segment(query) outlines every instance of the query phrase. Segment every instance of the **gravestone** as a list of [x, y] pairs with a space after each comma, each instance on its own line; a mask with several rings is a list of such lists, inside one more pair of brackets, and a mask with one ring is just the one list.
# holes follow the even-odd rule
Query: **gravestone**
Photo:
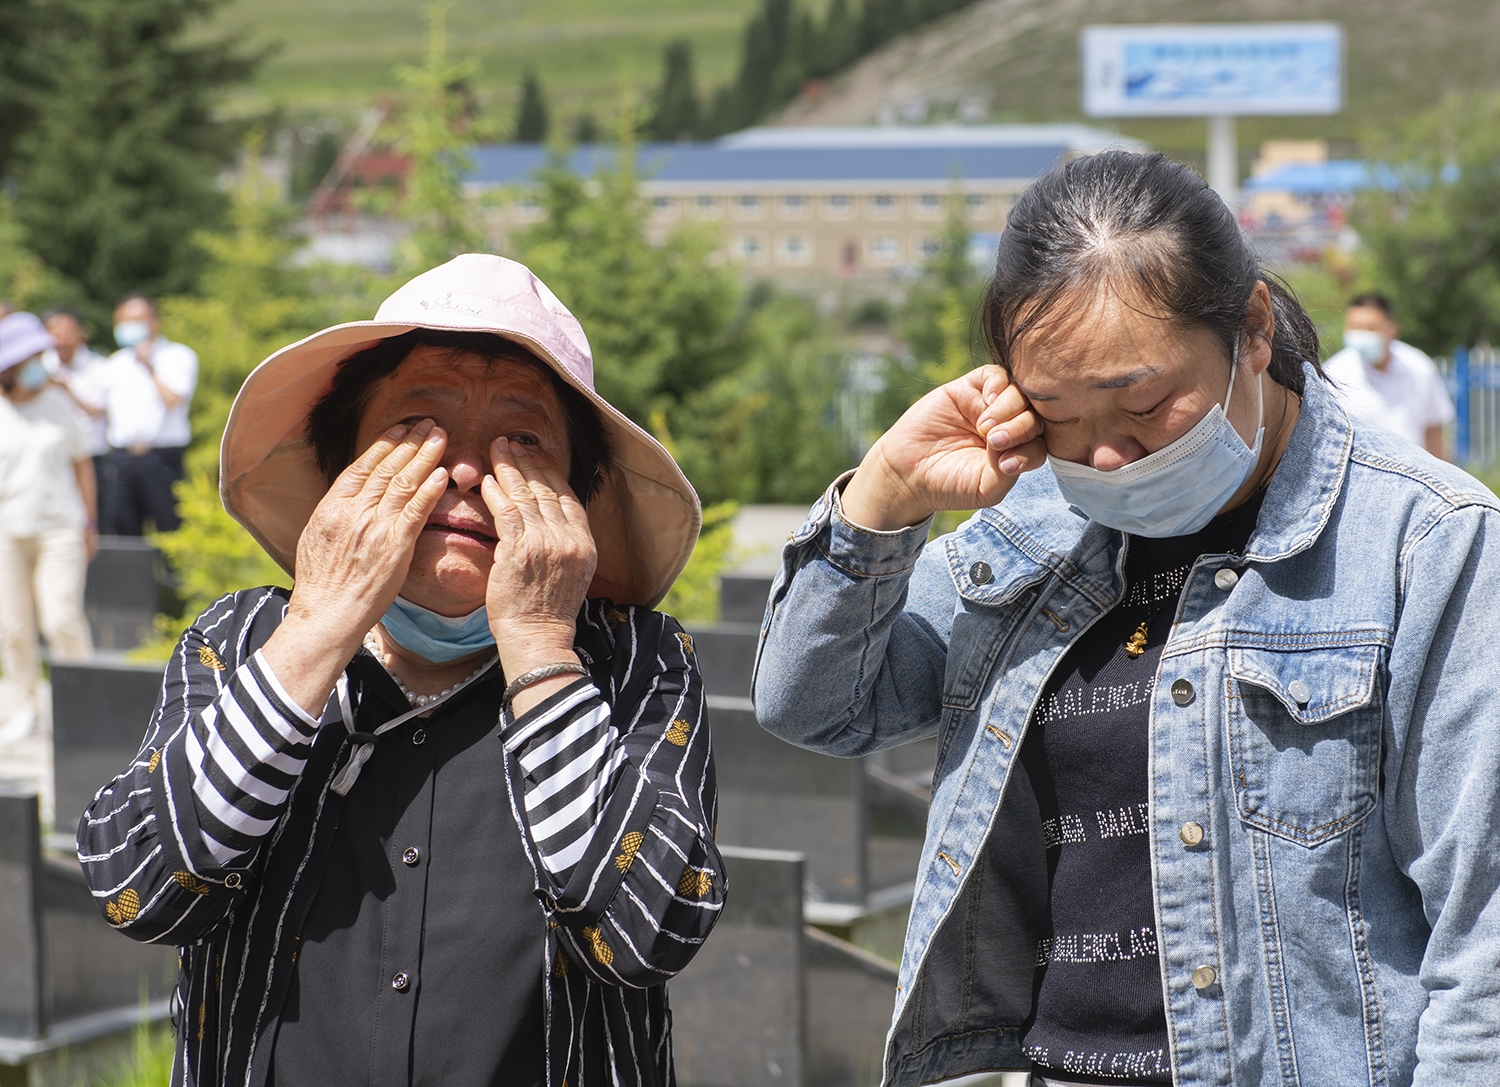
[[803, 928], [802, 911], [803, 858], [797, 853], [721, 846], [730, 887], [724, 910], [713, 932], [686, 969], [668, 985], [673, 1015], [674, 1057], [682, 1087], [802, 1087], [804, 1080]]
[[720, 578], [720, 620], [727, 623], [750, 623], [758, 630], [764, 616], [772, 582], [772, 577], [750, 574], [726, 574]]
[[157, 613], [171, 611], [175, 605], [172, 585], [159, 552], [142, 537], [103, 536], [100, 541], [100, 550], [88, 568], [85, 590], [85, 612], [91, 627], [95, 649], [107, 652], [120, 652], [137, 647], [151, 636], [154, 617]]
[[865, 779], [862, 761], [837, 758], [798, 748], [766, 732], [756, 720], [749, 699], [710, 695], [708, 701], [719, 793], [718, 842], [757, 849], [794, 850], [806, 854], [805, 893], [811, 901], [856, 905], [864, 903], [867, 895]]
[[0, 1083], [26, 1083], [30, 1064], [46, 1065], [65, 1050], [76, 1055], [75, 1069], [83, 1068], [89, 1048], [126, 1038], [139, 1023], [165, 1019], [176, 970], [175, 948], [135, 942], [114, 931], [102, 918], [76, 858], [42, 853], [37, 794], [10, 783], [0, 783]]
[[803, 857], [792, 852], [721, 847], [731, 889], [716, 929], [688, 967], [668, 985], [673, 1014], [674, 1051], [680, 1083], [686, 1087], [863, 1087], [878, 1082], [885, 1037], [893, 1014], [897, 973], [894, 965], [802, 923]]
[[139, 749], [162, 687], [163, 665], [120, 661], [97, 660], [85, 663], [57, 663], [52, 666], [53, 735], [56, 829], [70, 837], [95, 793], [128, 765]]

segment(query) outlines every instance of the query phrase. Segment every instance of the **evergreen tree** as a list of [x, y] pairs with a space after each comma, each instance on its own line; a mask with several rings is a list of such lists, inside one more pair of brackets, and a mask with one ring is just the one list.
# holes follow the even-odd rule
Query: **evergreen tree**
[[908, 29], [912, 22], [907, 0], [864, 0], [860, 24], [861, 45], [865, 51], [873, 50]]
[[547, 139], [549, 132], [549, 117], [540, 80], [534, 71], [528, 70], [524, 75], [521, 86], [521, 95], [516, 114], [515, 135], [516, 142], [529, 143], [541, 143]]
[[76, 285], [97, 309], [109, 306], [128, 289], [167, 295], [191, 289], [202, 261], [193, 236], [221, 222], [226, 202], [214, 184], [217, 173], [230, 162], [239, 138], [239, 127], [214, 118], [220, 92], [249, 78], [259, 60], [226, 38], [205, 37], [202, 26], [227, 0], [57, 0], [49, 6], [45, 58], [50, 82], [35, 99], [35, 119], [16, 146], [17, 212], [34, 252]]
[[[473, 165], [467, 150], [473, 138], [464, 131], [470, 113], [466, 82], [478, 71], [474, 61], [451, 62], [447, 59], [444, 9], [434, 4], [429, 13], [430, 25], [428, 59], [422, 67], [399, 65], [395, 70], [396, 78], [413, 96], [397, 119], [393, 133], [393, 146], [411, 162], [396, 213], [413, 228], [399, 250], [401, 270], [412, 274], [432, 268], [460, 253], [479, 250], [483, 240], [473, 223], [473, 210], [462, 189], [461, 175]], [[545, 138], [546, 116], [543, 108], [538, 139]], [[537, 88], [537, 104], [540, 109], [540, 92]]]
[[16, 140], [32, 121], [32, 94], [37, 84], [37, 75], [34, 66], [39, 25], [37, 8], [28, 0], [0, 0], [0, 178], [8, 176], [11, 155]]
[[818, 29], [809, 51], [808, 75], [818, 77], [827, 76], [847, 65], [858, 56], [860, 49], [860, 29], [858, 19], [850, 10], [848, 0], [832, 0], [822, 24]]
[[572, 134], [573, 141], [579, 145], [599, 143], [601, 137], [600, 125], [592, 112], [584, 112], [575, 119]]
[[685, 40], [670, 42], [664, 49], [662, 85], [657, 93], [654, 111], [647, 125], [647, 132], [655, 139], [667, 141], [698, 135], [701, 130], [700, 108], [697, 94], [691, 43]]

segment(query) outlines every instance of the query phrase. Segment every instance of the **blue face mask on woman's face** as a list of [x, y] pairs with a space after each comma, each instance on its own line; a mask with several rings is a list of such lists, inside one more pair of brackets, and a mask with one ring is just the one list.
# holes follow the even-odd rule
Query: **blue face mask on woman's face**
[[1256, 386], [1259, 402], [1255, 444], [1248, 447], [1227, 419], [1238, 355], [1238, 344], [1232, 358], [1229, 390], [1222, 409], [1216, 402], [1202, 420], [1180, 438], [1156, 452], [1108, 473], [1085, 465], [1047, 457], [1062, 496], [1093, 520], [1109, 527], [1143, 537], [1164, 538], [1194, 533], [1205, 527], [1243, 485], [1258, 463], [1263, 440], [1263, 401], [1258, 376]]
[[435, 663], [445, 663], [470, 655], [496, 643], [488, 623], [487, 610], [483, 607], [465, 616], [454, 618], [442, 616], [398, 596], [381, 620], [386, 633], [404, 648], [422, 658]]
[[40, 357], [35, 357], [22, 364], [16, 380], [17, 386], [26, 392], [33, 392], [39, 390], [45, 386], [49, 378], [49, 373], [45, 365]]

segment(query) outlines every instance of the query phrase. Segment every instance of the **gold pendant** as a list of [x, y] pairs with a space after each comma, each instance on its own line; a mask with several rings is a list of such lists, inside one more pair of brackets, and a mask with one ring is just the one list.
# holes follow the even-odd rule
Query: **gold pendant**
[[1148, 621], [1143, 621], [1139, 626], [1126, 640], [1124, 646], [1127, 655], [1132, 659], [1138, 658], [1146, 649], [1148, 637]]

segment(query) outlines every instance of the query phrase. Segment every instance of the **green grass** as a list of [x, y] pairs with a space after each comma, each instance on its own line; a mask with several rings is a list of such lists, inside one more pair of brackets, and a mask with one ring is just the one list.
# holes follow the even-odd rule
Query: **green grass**
[[[693, 42], [700, 77], [706, 84], [727, 81], [737, 64], [739, 43], [747, 15], [758, 6], [755, 0], [503, 0], [499, 3], [457, 0], [446, 6], [450, 56], [477, 59], [482, 67], [475, 84], [485, 104], [498, 115], [509, 118], [513, 93], [524, 67], [533, 66], [541, 74], [556, 125], [586, 109], [603, 118], [618, 111], [622, 88], [642, 99], [659, 78], [662, 46], [680, 36]], [[248, 43], [279, 45], [276, 53], [264, 64], [252, 94], [242, 96], [239, 104], [253, 108], [275, 103], [298, 113], [352, 113], [397, 90], [391, 71], [395, 64], [420, 62], [426, 47], [426, 6], [407, 0], [235, 0], [219, 15], [218, 24]]]

